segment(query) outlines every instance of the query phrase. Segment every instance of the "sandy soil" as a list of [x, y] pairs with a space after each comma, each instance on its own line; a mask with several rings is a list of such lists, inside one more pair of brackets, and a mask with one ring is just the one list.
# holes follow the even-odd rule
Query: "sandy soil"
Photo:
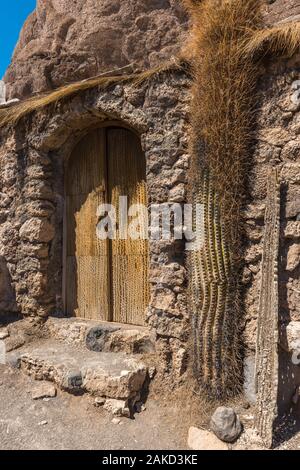
[[134, 420], [122, 417], [119, 424], [112, 423], [112, 416], [102, 409], [93, 407], [92, 399], [85, 396], [81, 397], [75, 397], [59, 391], [57, 397], [53, 399], [32, 401], [31, 394], [35, 382], [26, 376], [5, 366], [0, 366], [0, 450], [71, 450], [76, 449], [81, 450], [136, 450], [151, 450], [186, 449], [186, 438], [188, 430], [186, 425], [180, 425], [180, 410], [175, 406], [160, 404], [154, 398], [147, 401], [146, 410], [136, 415]]
[[[195, 404], [184, 409], [173, 399], [167, 400], [157, 399], [150, 396], [147, 401], [145, 410], [135, 415], [135, 419], [121, 418], [119, 424], [114, 424], [112, 415], [101, 408], [96, 408], [93, 404], [93, 399], [85, 395], [78, 397], [59, 391], [55, 398], [43, 400], [32, 400], [32, 390], [36, 385], [35, 381], [16, 370], [0, 365], [0, 450], [189, 450], [186, 443], [189, 425], [201, 426], [200, 418], [201, 410], [198, 404], [196, 413]], [[239, 407], [238, 411], [246, 430], [236, 444], [232, 446], [232, 450], [264, 450], [259, 446], [254, 445], [247, 439], [247, 433], [251, 428], [253, 421], [253, 410], [243, 410]], [[279, 435], [281, 441], [277, 446], [277, 450], [300, 450], [300, 432], [295, 430], [291, 424], [282, 425]]]

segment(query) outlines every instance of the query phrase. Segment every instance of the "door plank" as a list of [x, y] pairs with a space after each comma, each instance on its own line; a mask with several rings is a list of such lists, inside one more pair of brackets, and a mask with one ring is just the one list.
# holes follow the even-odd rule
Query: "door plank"
[[67, 220], [66, 243], [66, 307], [69, 314], [88, 319], [109, 320], [110, 316], [109, 283], [108, 267], [109, 259], [109, 248], [107, 240], [99, 240], [96, 235], [97, 217], [97, 208], [99, 204], [106, 202], [106, 144], [105, 129], [97, 129], [86, 136], [77, 146], [70, 157], [66, 185]]
[[[120, 240], [118, 228], [116, 239], [111, 241], [111, 280], [113, 320], [117, 322], [141, 325], [145, 325], [146, 310], [149, 300], [148, 267], [149, 259], [148, 240]], [[110, 201], [117, 209], [118, 215], [119, 201], [119, 196], [128, 196], [128, 208], [133, 204], [144, 204], [147, 208], [147, 194], [145, 160], [138, 137], [127, 129], [117, 128], [108, 128], [107, 133], [108, 179], [108, 188]], [[147, 222], [141, 217], [139, 221], [141, 225]]]

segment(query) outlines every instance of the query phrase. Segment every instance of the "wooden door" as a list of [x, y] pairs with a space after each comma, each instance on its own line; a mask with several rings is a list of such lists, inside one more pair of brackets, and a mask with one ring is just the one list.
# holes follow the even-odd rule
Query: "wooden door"
[[[122, 128], [102, 128], [89, 133], [74, 150], [69, 161], [66, 178], [66, 283], [66, 309], [68, 314], [84, 318], [143, 325], [145, 320], [145, 312], [149, 299], [148, 272], [148, 242], [144, 240], [119, 239], [118, 224], [116, 240], [99, 240], [96, 235], [96, 227], [98, 222], [97, 211], [98, 205], [105, 202], [112, 203], [119, 210], [119, 196], [128, 196], [128, 206], [138, 203], [147, 204], [147, 197], [145, 177], [145, 160], [138, 137], [130, 131]], [[146, 222], [141, 220], [141, 224]]]
[[[145, 310], [149, 300], [148, 269], [148, 244], [147, 240], [120, 239], [118, 229], [116, 239], [111, 241], [111, 284], [113, 317], [115, 322], [134, 324], [144, 324]], [[117, 208], [117, 217], [119, 213], [119, 196], [127, 195], [128, 208], [134, 204], [141, 204], [147, 208], [147, 193], [145, 177], [146, 172], [145, 161], [138, 136], [125, 129], [116, 128], [107, 130], [108, 172], [108, 183], [111, 203]], [[146, 222], [141, 215], [137, 215], [137, 225], [143, 226]], [[129, 224], [133, 221], [129, 216]]]
[[88, 134], [76, 147], [71, 156], [67, 170], [66, 197], [67, 206], [66, 257], [66, 309], [69, 314], [84, 318], [109, 320], [110, 313], [109, 282], [109, 246], [107, 240], [100, 240], [96, 237], [97, 215], [97, 208], [99, 204], [106, 202], [107, 193], [106, 178], [106, 154], [105, 129], [99, 129]]

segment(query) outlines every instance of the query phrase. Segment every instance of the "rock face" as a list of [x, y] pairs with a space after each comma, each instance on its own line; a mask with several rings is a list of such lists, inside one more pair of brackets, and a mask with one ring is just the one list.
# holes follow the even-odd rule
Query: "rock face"
[[242, 428], [240, 420], [233, 409], [224, 407], [219, 407], [214, 413], [211, 419], [210, 426], [212, 430], [218, 438], [225, 442], [234, 442], [238, 437], [241, 434]]
[[298, 0], [266, 0], [266, 8], [265, 6], [266, 14], [266, 23], [273, 24], [279, 22], [299, 20], [300, 10], [300, 4]]
[[21, 32], [11, 65], [8, 69], [4, 79], [7, 85], [7, 98], [23, 98], [35, 92], [39, 92], [55, 88], [66, 83], [87, 78], [106, 71], [132, 64], [137, 68], [144, 69], [158, 64], [176, 54], [180, 49], [184, 32], [187, 28], [187, 16], [178, 0], [42, 0], [38, 0], [36, 11], [29, 16]]

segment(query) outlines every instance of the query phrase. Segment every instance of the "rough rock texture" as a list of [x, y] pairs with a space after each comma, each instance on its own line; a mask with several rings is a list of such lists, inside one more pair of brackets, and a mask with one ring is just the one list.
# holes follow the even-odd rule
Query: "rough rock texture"
[[[136, 130], [140, 135], [146, 158], [149, 202], [184, 202], [186, 197], [186, 175], [189, 163], [187, 130], [190, 80], [183, 71], [154, 77], [140, 88], [118, 85], [105, 91], [91, 90], [27, 117], [14, 128], [1, 130], [0, 167], [0, 255], [3, 262], [0, 269], [5, 302], [0, 311], [18, 311], [25, 315], [43, 319], [53, 312], [63, 315], [62, 269], [63, 261], [62, 239], [63, 235], [64, 177], [65, 162], [72, 148], [89, 128], [107, 121], [116, 120]], [[186, 18], [176, 1], [149, 1], [97, 2], [100, 14], [90, 17], [96, 2], [78, 0], [77, 4], [63, 1], [39, 1], [37, 12], [27, 21], [13, 63], [6, 77], [11, 95], [27, 96], [34, 91], [52, 88], [66, 81], [78, 80], [99, 72], [134, 62], [140, 67], [150, 66], [175, 53], [179, 46], [181, 28], [186, 28]], [[300, 268], [295, 261], [300, 239], [300, 216], [299, 199], [300, 105], [292, 101], [299, 76], [299, 57], [292, 60], [268, 65], [259, 86], [261, 93], [260, 110], [257, 117], [257, 141], [249, 174], [249, 200], [244, 212], [246, 238], [244, 278], [245, 331], [246, 357], [253, 356], [255, 349], [263, 240], [267, 173], [270, 167], [278, 166], [284, 186], [281, 219], [280, 311], [283, 337], [289, 322], [300, 320]], [[160, 372], [171, 386], [184, 382], [188, 362], [189, 320], [186, 296], [187, 278], [183, 243], [172, 241], [151, 241], [150, 281], [152, 297], [146, 316], [155, 335]], [[277, 0], [268, 6], [270, 23], [297, 12], [298, 2]], [[108, 48], [103, 47], [104, 33], [97, 38], [100, 22], [106, 28]], [[286, 367], [294, 377], [293, 381], [299, 382], [299, 371]], [[289, 406], [291, 394], [283, 393], [285, 403]], [[72, 332], [77, 339], [85, 329]], [[74, 23], [68, 20], [78, 8]], [[117, 38], [121, 46], [112, 44], [112, 38]], [[120, 17], [125, 23], [115, 29]]]
[[291, 352], [298, 352], [300, 355], [300, 321], [293, 321], [288, 324], [288, 325], [286, 329], [287, 337], [288, 350]]
[[[7, 85], [7, 99], [28, 97], [33, 93], [52, 89], [69, 82], [84, 79], [114, 69], [133, 64], [133, 68], [146, 68], [157, 65], [180, 52], [188, 26], [188, 19], [186, 13], [179, 0], [76, 0], [50, 0], [38, 0], [36, 10], [29, 17], [25, 23], [10, 66], [4, 78]], [[271, 3], [267, 1], [264, 10], [266, 24], [271, 24], [288, 19], [295, 19], [300, 13], [300, 5], [298, 0], [277, 0]]]
[[37, 0], [37, 8], [27, 20], [23, 28], [12, 62], [5, 76], [8, 98], [23, 98], [37, 92], [48, 90], [70, 82], [87, 78], [104, 72], [131, 64], [136, 68], [146, 68], [157, 65], [178, 53], [187, 25], [187, 17], [178, 0], [42, 0]]
[[268, 177], [268, 185], [266, 203], [263, 253], [261, 271], [261, 279], [259, 307], [257, 325], [256, 362], [255, 366], [256, 374], [257, 406], [255, 424], [258, 431], [267, 447], [272, 447], [273, 439], [273, 427], [277, 412], [278, 380], [279, 367], [278, 352], [279, 331], [278, 326], [278, 289], [278, 274], [279, 252], [280, 226], [281, 186], [278, 177], [278, 173], [276, 169], [272, 169]]
[[[4, 202], [6, 210], [0, 229], [0, 250], [8, 269], [17, 310], [26, 316], [43, 320], [51, 314], [64, 315], [62, 283], [63, 243], [64, 172], [66, 160], [71, 150], [90, 127], [107, 122], [117, 121], [134, 129], [139, 133], [145, 154], [149, 203], [164, 203], [172, 199], [171, 194], [180, 190], [182, 197], [186, 198], [186, 188], [182, 194], [189, 162], [187, 130], [190, 80], [184, 71], [174, 71], [157, 75], [137, 89], [129, 85], [116, 85], [105, 91], [89, 90], [70, 100], [42, 110], [23, 120], [14, 128], [1, 130], [2, 145], [0, 151], [0, 193], [5, 195]], [[149, 279], [151, 290], [151, 300], [145, 316], [153, 332], [159, 357], [159, 371], [164, 377], [165, 383], [173, 387], [183, 381], [188, 362], [189, 317], [186, 298], [187, 275], [185, 264], [184, 240], [150, 240], [150, 264]], [[28, 225], [33, 228], [32, 232], [28, 230]]]
[[88, 350], [98, 352], [124, 352], [131, 354], [153, 353], [155, 350], [155, 341], [148, 328], [140, 327], [135, 327], [123, 324], [108, 324], [105, 322], [101, 322], [72, 318], [54, 318], [50, 317], [44, 327], [45, 333], [52, 338], [71, 344], [86, 346]]
[[125, 400], [107, 399], [104, 404], [104, 408], [112, 414], [116, 416], [119, 416], [130, 417], [130, 409], [129, 409], [127, 401]]
[[8, 336], [9, 338], [9, 332], [7, 328], [0, 328], [0, 340], [3, 340], [7, 338]]
[[242, 450], [261, 451], [266, 450], [266, 449], [260, 437], [254, 428], [248, 428], [242, 433], [237, 442], [233, 445], [232, 450], [236, 450], [238, 451]]
[[287, 265], [286, 267], [287, 271], [293, 271], [299, 266], [300, 262], [300, 243], [293, 243], [289, 248], [287, 255]]
[[279, 22], [288, 21], [299, 20], [300, 10], [300, 4], [299, 0], [266, 0], [265, 13], [265, 19], [268, 24], [273, 24]]
[[291, 151], [292, 148], [296, 149], [299, 141], [299, 114], [300, 104], [294, 104], [292, 98], [294, 91], [293, 85], [298, 76], [299, 66], [298, 58], [296, 56], [293, 60], [280, 62], [267, 66], [262, 80], [259, 85], [261, 100], [261, 107], [257, 116], [258, 132], [258, 140], [254, 151], [251, 174], [249, 179], [251, 208], [246, 210], [244, 216], [247, 239], [245, 251], [245, 268], [244, 273], [246, 320], [245, 339], [250, 350], [255, 351], [257, 313], [259, 308], [259, 299], [261, 268], [261, 260], [263, 249], [263, 238], [265, 203], [268, 175], [270, 168], [277, 167], [282, 185], [280, 225], [281, 225], [280, 240], [279, 291], [279, 309], [281, 313], [281, 322], [286, 325], [291, 320], [296, 320], [300, 319], [299, 297], [298, 292], [300, 288], [299, 275], [300, 271], [297, 265], [297, 247], [300, 237], [300, 222], [297, 218], [299, 213], [297, 203], [300, 197], [300, 175], [299, 150]]
[[37, 385], [34, 388], [32, 392], [32, 398], [33, 400], [37, 400], [47, 398], [54, 398], [56, 395], [56, 390], [55, 386], [51, 383], [47, 382], [42, 382]]
[[228, 448], [226, 444], [218, 439], [214, 434], [208, 431], [196, 428], [197, 427], [191, 427], [189, 428], [187, 444], [189, 448], [193, 450], [206, 451], [212, 451], [217, 450], [221, 451], [228, 450]]
[[300, 272], [297, 263], [297, 250], [292, 246], [299, 243], [300, 234], [299, 207], [300, 187], [299, 118], [300, 102], [295, 99], [295, 87], [299, 78], [299, 55], [290, 60], [284, 60], [265, 64], [265, 70], [259, 85], [260, 97], [260, 109], [257, 115], [257, 142], [253, 156], [251, 173], [249, 177], [250, 198], [251, 206], [256, 209], [245, 215], [245, 225], [247, 236], [246, 242], [244, 279], [245, 287], [245, 333], [246, 355], [255, 353], [256, 343], [257, 320], [259, 308], [259, 298], [262, 267], [261, 257], [263, 252], [264, 214], [260, 208], [265, 204], [268, 175], [271, 168], [277, 168], [281, 182], [280, 238], [279, 253], [278, 278], [279, 307], [278, 312], [281, 335], [280, 342], [284, 347], [279, 349], [279, 390], [277, 404], [281, 404], [278, 410], [280, 414], [290, 409], [292, 397], [296, 387], [300, 382], [299, 367], [293, 364], [291, 354], [286, 352], [286, 328], [290, 321], [298, 321], [300, 317]]
[[235, 412], [232, 408], [227, 408], [222, 406], [217, 408], [211, 418], [210, 425], [211, 430], [213, 431], [218, 438], [225, 442], [234, 442], [240, 435], [242, 430], [242, 426], [239, 418]]
[[31, 347], [27, 346], [21, 352], [21, 369], [36, 380], [44, 380], [53, 382], [61, 389], [76, 393], [83, 390], [91, 395], [124, 400], [134, 400], [139, 397], [145, 381], [147, 373], [147, 367], [137, 359], [134, 359], [123, 354], [105, 353], [95, 353], [84, 350], [76, 349], [61, 343], [47, 340]]

